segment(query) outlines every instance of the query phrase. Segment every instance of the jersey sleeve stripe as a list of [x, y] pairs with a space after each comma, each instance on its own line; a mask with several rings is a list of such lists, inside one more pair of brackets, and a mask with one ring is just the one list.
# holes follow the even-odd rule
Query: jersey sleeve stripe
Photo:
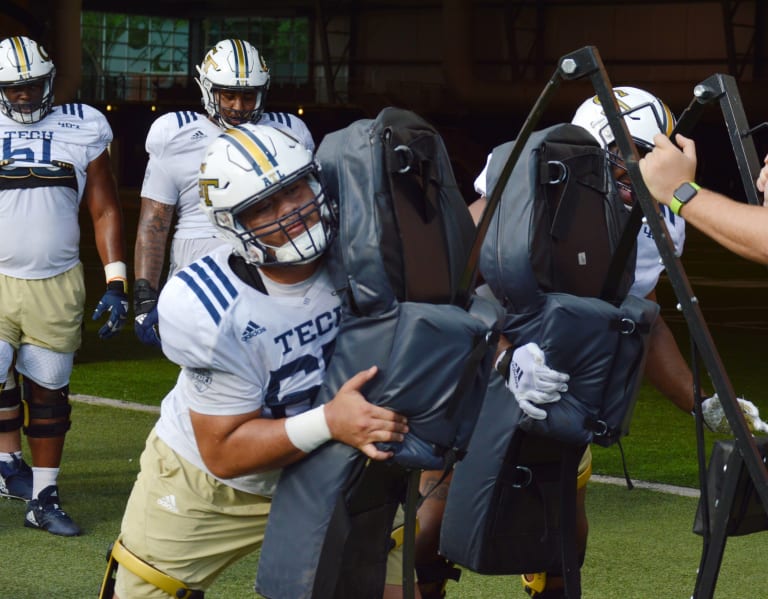
[[270, 121], [279, 123], [284, 124], [290, 128], [292, 128], [292, 125], [290, 116], [288, 113], [280, 112], [270, 112], [263, 115]]
[[83, 108], [82, 104], [78, 103], [72, 103], [68, 104], [64, 104], [61, 108], [63, 113], [68, 115], [77, 116], [81, 119], [85, 118], [84, 117]]
[[190, 269], [193, 270], [209, 290], [221, 307], [222, 309], [226, 310], [229, 306], [229, 302], [217, 285], [204, 268], [196, 263], [190, 264]]
[[190, 111], [176, 111], [175, 114], [177, 121], [178, 127], [181, 128], [185, 125], [198, 119], [197, 113]]
[[209, 299], [205, 292], [187, 272], [182, 271], [177, 274], [177, 276], [186, 283], [195, 294], [203, 305], [216, 325], [220, 324], [221, 317], [218, 311]]
[[214, 260], [209, 256], [204, 256], [202, 260], [219, 280], [229, 294], [232, 299], [236, 298], [238, 294], [237, 290], [229, 279]]

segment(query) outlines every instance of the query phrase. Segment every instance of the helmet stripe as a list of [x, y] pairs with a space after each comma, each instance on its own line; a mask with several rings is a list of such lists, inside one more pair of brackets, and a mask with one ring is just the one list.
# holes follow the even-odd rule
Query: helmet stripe
[[278, 166], [277, 161], [274, 156], [260, 140], [250, 131], [246, 129], [231, 129], [226, 131], [223, 135], [229, 137], [234, 147], [238, 149], [244, 157], [248, 159], [257, 174], [262, 175], [275, 170]]
[[663, 109], [663, 131], [665, 136], [669, 137], [673, 131], [675, 122], [675, 118], [668, 106], [665, 103], [661, 102]]
[[14, 47], [14, 49], [17, 61], [17, 69], [22, 78], [27, 77], [30, 69], [29, 60], [25, 46], [21, 37], [12, 37], [11, 42]]
[[232, 40], [234, 51], [236, 59], [235, 72], [237, 73], [237, 77], [241, 79], [245, 79], [248, 73], [247, 56], [242, 41], [238, 39]]

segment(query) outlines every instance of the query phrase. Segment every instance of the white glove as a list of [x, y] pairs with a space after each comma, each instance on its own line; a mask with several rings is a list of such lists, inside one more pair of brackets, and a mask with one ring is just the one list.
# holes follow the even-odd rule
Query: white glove
[[[707, 427], [713, 432], [727, 434], [733, 434], [726, 417], [720, 401], [718, 395], [714, 394], [712, 397], [705, 399], [702, 403], [702, 416]], [[760, 419], [758, 408], [751, 402], [742, 398], [737, 398], [738, 404], [743, 414], [748, 427], [751, 433], [768, 433], [768, 424]]]
[[[497, 360], [495, 367], [504, 377], [507, 388], [513, 393], [522, 411], [533, 419], [542, 420], [547, 417], [547, 412], [535, 406], [559, 401], [562, 392], [567, 391], [568, 387], [566, 383], [570, 375], [553, 370], [546, 365], [544, 354], [537, 344], [531, 342], [514, 350], [510, 361], [507, 356], [508, 350], [502, 353]], [[508, 361], [508, 365], [503, 362]]]

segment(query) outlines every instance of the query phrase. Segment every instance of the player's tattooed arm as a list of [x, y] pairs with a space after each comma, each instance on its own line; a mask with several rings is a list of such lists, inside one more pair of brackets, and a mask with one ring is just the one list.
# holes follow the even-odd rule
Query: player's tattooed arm
[[175, 210], [174, 206], [157, 202], [148, 198], [142, 197], [140, 214], [136, 240], [134, 261], [135, 267], [135, 279], [147, 279], [154, 289], [158, 289], [166, 252], [166, 246]]

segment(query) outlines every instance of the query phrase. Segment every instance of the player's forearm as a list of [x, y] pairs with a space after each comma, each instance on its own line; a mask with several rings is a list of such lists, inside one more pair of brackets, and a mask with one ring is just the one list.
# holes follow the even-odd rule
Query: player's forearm
[[203, 441], [198, 435], [198, 444], [207, 467], [215, 475], [221, 478], [229, 478], [279, 469], [296, 461], [307, 455], [292, 444], [285, 431], [285, 419], [254, 418], [243, 423], [229, 433], [220, 435], [215, 432], [208, 431], [203, 433], [208, 439]]
[[102, 211], [100, 214], [94, 217], [94, 231], [97, 250], [103, 266], [114, 262], [125, 262], [125, 252], [122, 217], [118, 205], [113, 208]]
[[146, 198], [142, 198], [141, 209], [134, 252], [134, 263], [135, 279], [147, 279], [154, 289], [158, 289], [163, 266], [165, 261], [166, 245], [174, 212], [173, 206], [162, 204]]
[[652, 385], [675, 404], [680, 409], [689, 415], [693, 409], [694, 402], [693, 385], [693, 375], [681, 353], [674, 336], [666, 323], [660, 315], [653, 325], [648, 343], [649, 347], [645, 368], [645, 373]]
[[688, 202], [681, 211], [681, 215], [689, 223], [731, 251], [747, 259], [768, 265], [768, 209], [762, 206], [749, 205], [733, 201], [711, 190], [701, 189], [695, 198]]

